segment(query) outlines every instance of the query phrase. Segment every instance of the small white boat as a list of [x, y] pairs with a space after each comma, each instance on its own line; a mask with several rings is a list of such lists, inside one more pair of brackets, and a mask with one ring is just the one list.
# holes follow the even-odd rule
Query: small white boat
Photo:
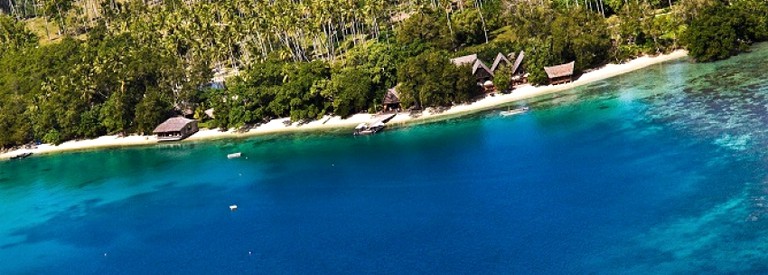
[[517, 108], [512, 110], [503, 111], [499, 114], [503, 116], [508, 116], [515, 115], [527, 112], [530, 108], [526, 106], [526, 107]]
[[242, 153], [241, 152], [237, 152], [237, 153], [228, 154], [227, 157], [229, 159], [237, 158], [241, 157]]
[[231, 206], [230, 204], [229, 209], [234, 212], [235, 211], [237, 210], [238, 206], [235, 204], [232, 205]]
[[371, 125], [369, 125], [366, 123], [362, 123], [357, 126], [353, 134], [356, 135], [369, 135], [374, 134], [378, 132], [386, 127], [385, 123], [379, 121]]

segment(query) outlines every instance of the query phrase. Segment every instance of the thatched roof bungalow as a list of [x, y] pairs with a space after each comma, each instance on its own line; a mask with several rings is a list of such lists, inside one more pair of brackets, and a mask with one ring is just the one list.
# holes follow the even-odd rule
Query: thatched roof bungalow
[[157, 135], [159, 141], [171, 141], [180, 140], [185, 138], [197, 132], [198, 130], [197, 121], [190, 119], [182, 117], [174, 117], [167, 120], [159, 125], [154, 129], [153, 133]]
[[396, 87], [395, 87], [388, 89], [383, 99], [383, 108], [384, 112], [392, 111], [396, 111], [401, 109], [399, 95], [397, 92]]
[[514, 63], [512, 68], [512, 72], [513, 76], [516, 75], [523, 75], [524, 73], [524, 69], [522, 65], [525, 56], [525, 52], [521, 51], [517, 56]]
[[572, 77], [574, 70], [575, 61], [567, 63], [549, 67], [543, 67], [548, 76], [550, 80], [550, 84], [555, 85], [570, 82], [572, 81]]
[[514, 86], [526, 83], [527, 81], [527, 75], [524, 68], [523, 63], [525, 56], [525, 52], [521, 51], [517, 56], [512, 66], [512, 70], [511, 85]]
[[468, 64], [472, 64], [477, 60], [478, 60], [477, 54], [471, 54], [473, 55], [468, 55], [454, 58], [450, 60], [454, 65], [459, 66], [465, 65]]
[[[507, 57], [502, 54], [503, 53], [498, 53], [491, 67], [491, 71], [495, 74], [498, 69], [503, 65], [510, 65], [512, 64]], [[514, 53], [510, 53], [510, 58], [514, 57]]]
[[492, 70], [487, 67], [487, 65], [478, 58], [476, 53], [471, 55], [463, 56], [451, 59], [450, 61], [457, 66], [461, 66], [465, 65], [472, 64], [472, 74], [477, 78], [478, 82], [482, 83], [493, 78], [493, 74]]

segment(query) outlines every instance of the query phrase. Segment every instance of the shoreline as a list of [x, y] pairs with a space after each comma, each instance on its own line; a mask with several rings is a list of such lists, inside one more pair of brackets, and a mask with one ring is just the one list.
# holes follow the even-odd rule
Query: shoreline
[[[443, 112], [433, 113], [429, 108], [417, 117], [411, 117], [407, 112], [399, 113], [387, 124], [400, 126], [416, 123], [424, 123], [439, 120], [447, 119], [497, 108], [505, 104], [574, 88], [665, 62], [687, 57], [687, 50], [677, 50], [670, 53], [656, 56], [642, 56], [621, 64], [608, 64], [583, 74], [575, 81], [562, 85], [533, 86], [526, 84], [517, 88], [508, 94], [498, 94], [467, 104], [456, 105]], [[302, 132], [352, 128], [361, 123], [374, 121], [377, 114], [357, 114], [342, 120], [339, 116], [326, 116], [321, 119], [301, 125], [294, 123], [287, 127], [284, 123], [288, 118], [275, 119], [245, 132], [237, 132], [233, 130], [223, 131], [216, 129], [202, 129], [181, 142], [237, 138], [242, 138], [270, 134]], [[18, 149], [0, 154], [0, 161], [9, 159], [13, 156], [28, 152], [37, 155], [44, 155], [64, 152], [77, 151], [105, 148], [112, 148], [160, 144], [155, 136], [134, 135], [123, 137], [111, 135], [93, 139], [68, 141], [58, 145], [42, 144], [33, 149]]]

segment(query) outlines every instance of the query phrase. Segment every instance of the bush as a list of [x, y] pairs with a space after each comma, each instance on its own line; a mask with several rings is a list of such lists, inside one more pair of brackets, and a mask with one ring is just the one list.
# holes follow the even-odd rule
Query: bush
[[55, 129], [51, 129], [44, 135], [42, 140], [44, 143], [48, 143], [56, 145], [60, 144], [62, 140], [61, 141], [61, 136], [59, 132]]

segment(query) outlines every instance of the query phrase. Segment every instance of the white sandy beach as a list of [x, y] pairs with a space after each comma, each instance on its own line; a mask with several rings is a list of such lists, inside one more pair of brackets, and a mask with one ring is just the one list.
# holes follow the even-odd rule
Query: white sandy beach
[[[399, 125], [443, 119], [486, 110], [492, 109], [504, 104], [573, 88], [664, 62], [686, 57], [688, 52], [682, 50], [678, 50], [671, 53], [652, 57], [646, 56], [638, 58], [622, 64], [610, 64], [584, 74], [577, 80], [571, 83], [554, 86], [550, 85], [537, 87], [526, 85], [519, 87], [509, 94], [499, 94], [482, 99], [473, 103], [455, 106], [441, 113], [433, 113], [428, 110], [418, 117], [412, 117], [407, 113], [400, 113], [389, 122], [390, 125]], [[284, 123], [288, 118], [276, 119], [245, 132], [225, 131], [214, 129], [203, 129], [181, 142], [250, 136], [274, 133], [323, 130], [339, 128], [352, 128], [363, 122], [373, 122], [378, 115], [366, 114], [358, 114], [345, 119], [338, 117], [328, 117], [299, 126], [295, 123], [286, 127]], [[98, 148], [131, 146], [157, 144], [159, 140], [154, 136], [145, 136], [134, 135], [126, 137], [105, 136], [94, 139], [70, 141], [57, 145], [44, 144], [32, 149], [20, 149], [0, 154], [0, 161], [23, 153], [30, 152], [36, 155], [68, 151], [82, 150]]]

